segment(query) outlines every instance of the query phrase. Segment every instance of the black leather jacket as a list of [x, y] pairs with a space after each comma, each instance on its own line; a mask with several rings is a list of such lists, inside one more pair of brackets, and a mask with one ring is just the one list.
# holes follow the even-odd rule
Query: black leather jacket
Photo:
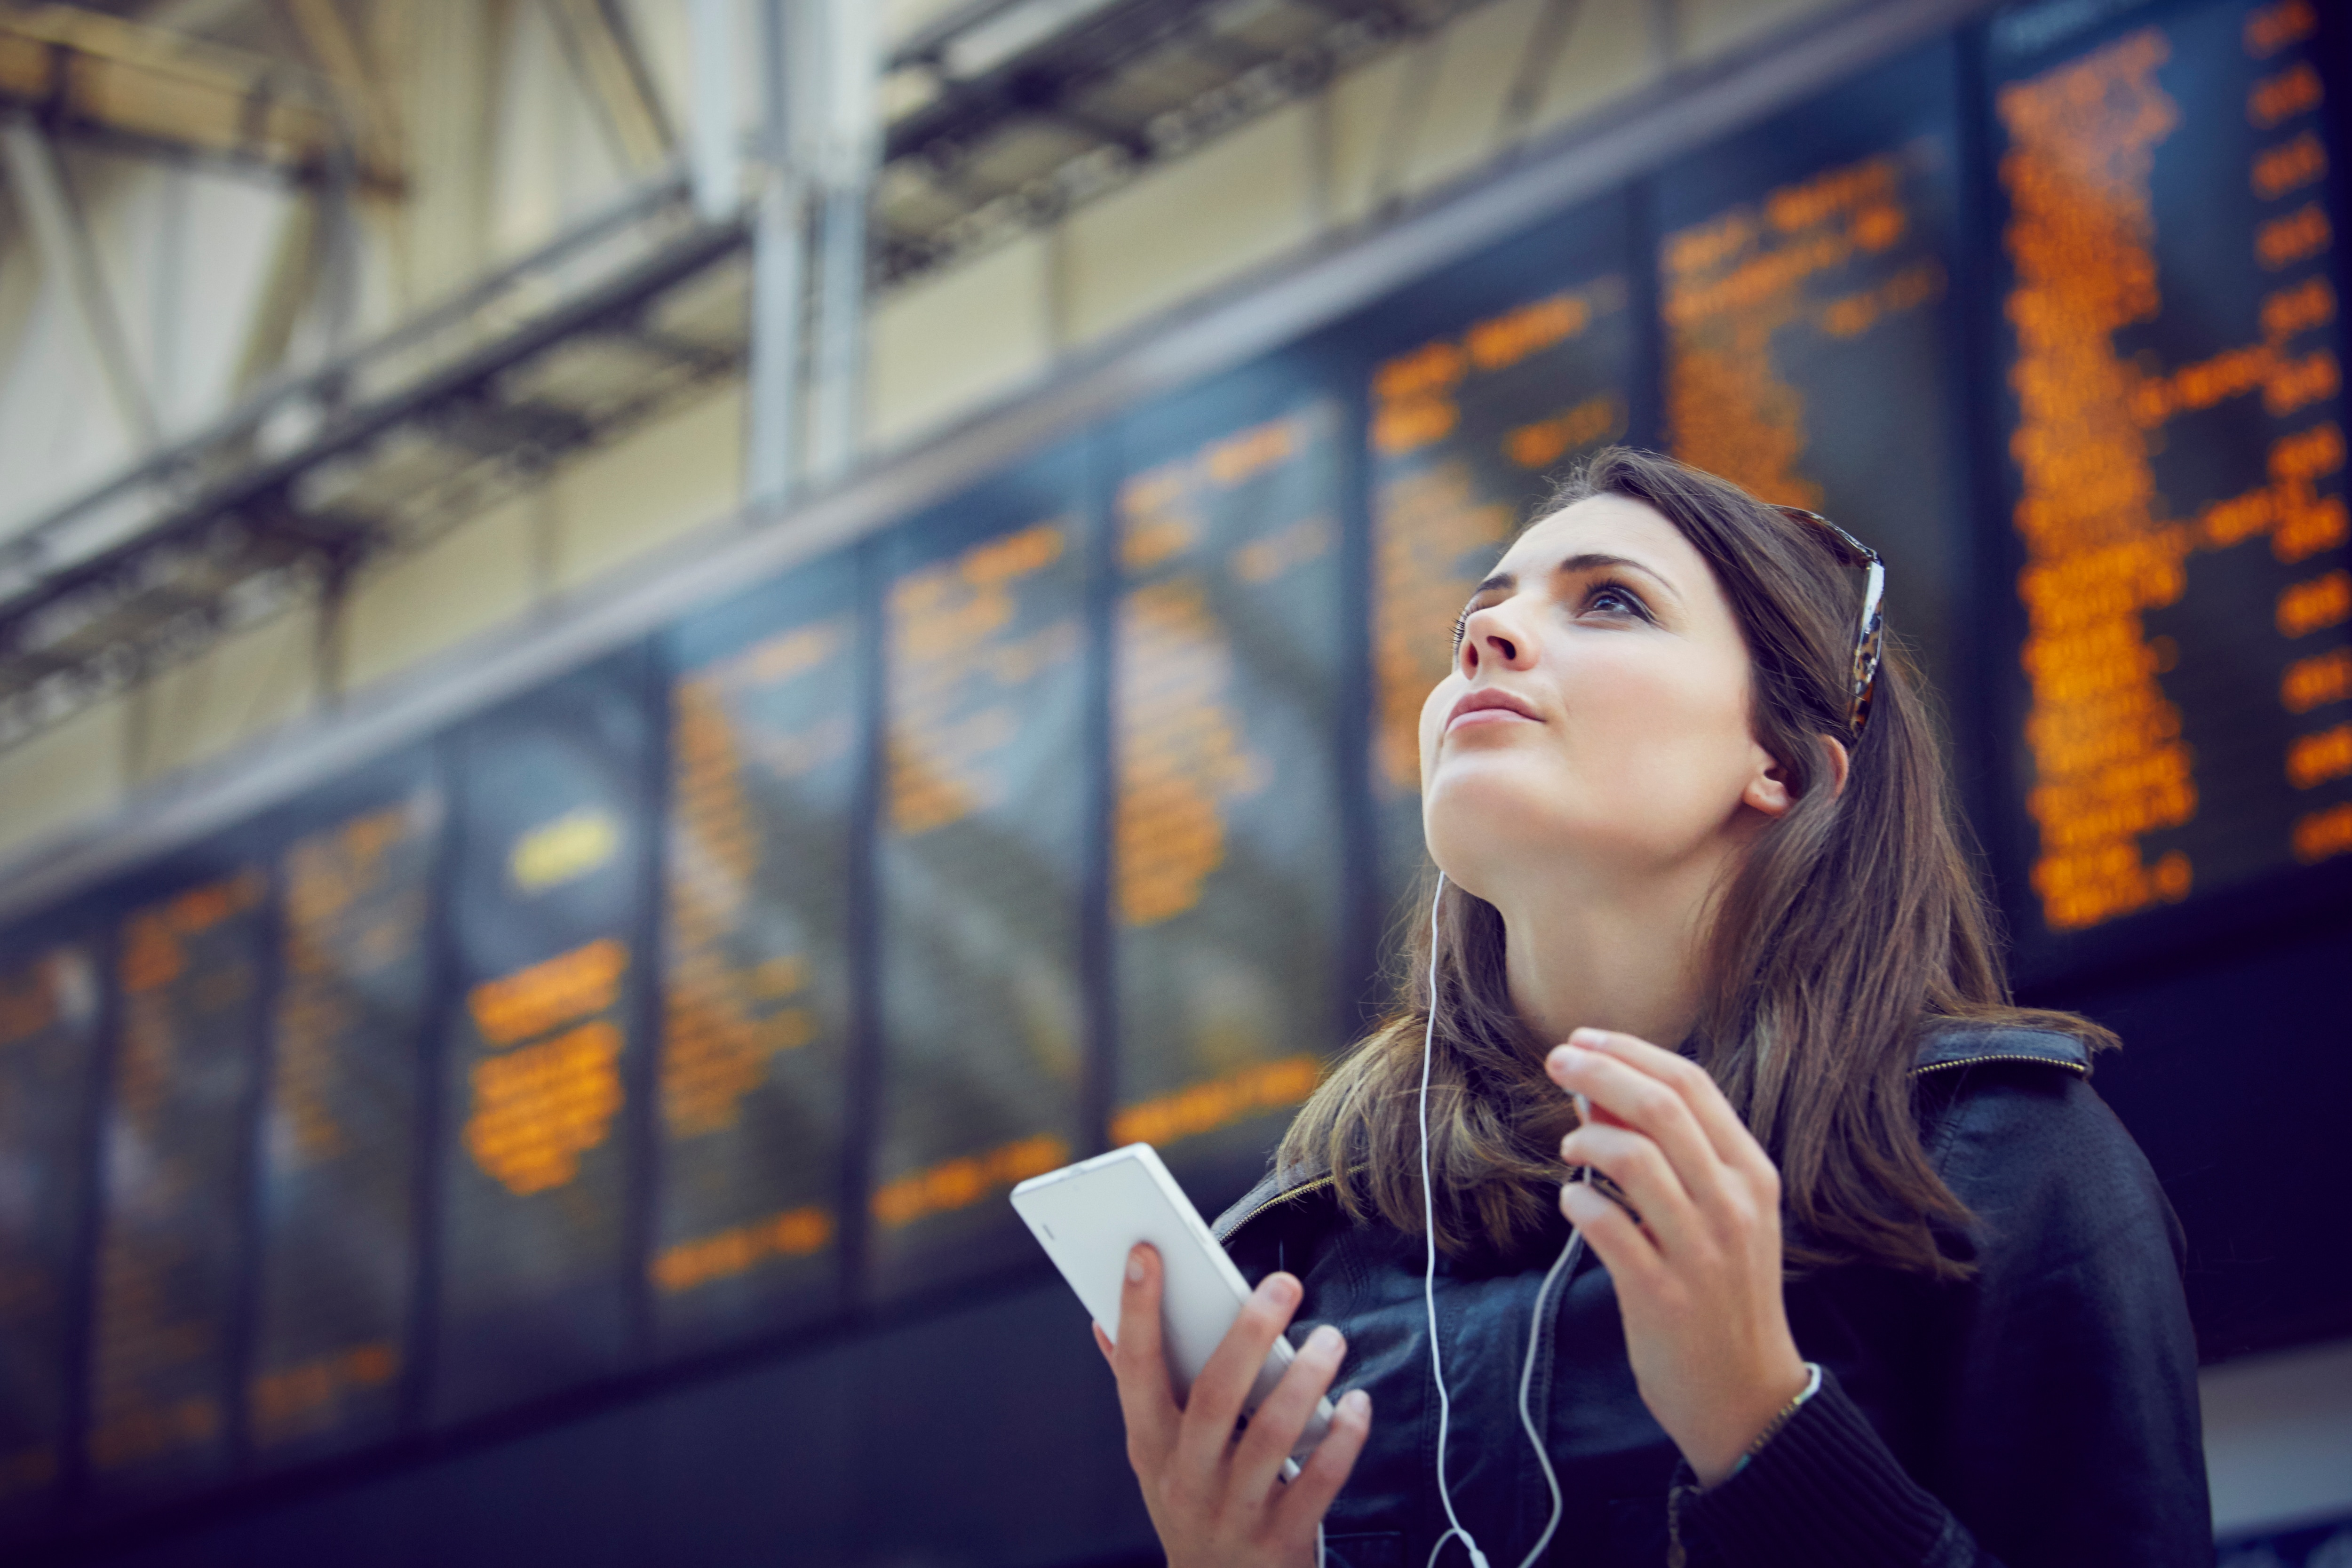
[[[1682, 1562], [1733, 1567], [2170, 1568], [2214, 1562], [2179, 1225], [2143, 1155], [2088, 1084], [2088, 1056], [2073, 1037], [2022, 1030], [1949, 1029], [1927, 1040], [1916, 1066], [1920, 1122], [1929, 1157], [1979, 1224], [1947, 1245], [1971, 1251], [1978, 1272], [1956, 1286], [1869, 1266], [1845, 1266], [1790, 1280], [1785, 1296], [1800, 1353], [1823, 1368], [1822, 1386], [1737, 1475], [1702, 1493], [1637, 1394], [1609, 1275], [1588, 1252], [1577, 1263], [1544, 1329], [1530, 1400], [1567, 1501], [1547, 1563], [1589, 1568]], [[1423, 1242], [1384, 1225], [1351, 1225], [1333, 1200], [1328, 1176], [1297, 1169], [1270, 1176], [1216, 1222], [1215, 1231], [1250, 1279], [1286, 1268], [1306, 1285], [1294, 1337], [1332, 1321], [1349, 1340], [1340, 1384], [1370, 1391], [1374, 1422], [1367, 1448], [1326, 1521], [1329, 1568], [1422, 1568], [1445, 1526], [1433, 1479], [1438, 1417], [1425, 1329]], [[1456, 1510], [1494, 1568], [1515, 1568], [1541, 1533], [1551, 1500], [1517, 1410], [1533, 1302], [1565, 1225], [1543, 1257], [1507, 1265], [1439, 1264], [1437, 1304], [1453, 1415], [1447, 1468]], [[1442, 1561], [1466, 1563], [1457, 1542]]]

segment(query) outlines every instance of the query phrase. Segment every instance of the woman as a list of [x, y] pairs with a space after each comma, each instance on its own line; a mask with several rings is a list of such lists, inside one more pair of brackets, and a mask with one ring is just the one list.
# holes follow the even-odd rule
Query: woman
[[[1134, 1466], [1171, 1565], [1303, 1564], [1563, 1563], [2165, 1565], [2212, 1562], [2179, 1228], [2144, 1159], [2084, 1081], [2105, 1033], [2081, 1018], [2012, 1009], [1916, 680], [1899, 654], [1878, 659], [1877, 558], [1832, 525], [1654, 455], [1613, 448], [1592, 458], [1473, 595], [1457, 628], [1454, 668], [1423, 710], [1423, 822], [1441, 879], [1402, 1011], [1345, 1059], [1294, 1121], [1269, 1178], [1216, 1227], [1257, 1289], [1182, 1408], [1171, 1395], [1158, 1339], [1158, 1261], [1147, 1247], [1130, 1258], [1113, 1363]], [[1274, 1337], [1297, 1321], [1302, 1351], [1277, 1391], [1237, 1435], [1243, 1394]], [[1338, 1401], [1334, 1426], [1294, 1481], [1276, 1479], [1283, 1458], [1327, 1389]]]

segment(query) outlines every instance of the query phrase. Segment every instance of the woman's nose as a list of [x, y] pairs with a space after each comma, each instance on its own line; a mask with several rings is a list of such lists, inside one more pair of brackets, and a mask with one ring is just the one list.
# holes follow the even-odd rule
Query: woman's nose
[[1529, 644], [1512, 628], [1499, 605], [1477, 611], [1466, 625], [1460, 655], [1460, 671], [1465, 679], [1475, 676], [1483, 665], [1491, 660], [1507, 668], [1522, 667]]

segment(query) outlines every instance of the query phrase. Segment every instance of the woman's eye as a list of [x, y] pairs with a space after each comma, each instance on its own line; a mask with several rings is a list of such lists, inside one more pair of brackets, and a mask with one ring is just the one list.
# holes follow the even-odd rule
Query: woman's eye
[[1612, 584], [1601, 584], [1591, 591], [1585, 602], [1586, 608], [1612, 614], [1628, 615], [1647, 618], [1647, 610], [1642, 601], [1629, 591]]

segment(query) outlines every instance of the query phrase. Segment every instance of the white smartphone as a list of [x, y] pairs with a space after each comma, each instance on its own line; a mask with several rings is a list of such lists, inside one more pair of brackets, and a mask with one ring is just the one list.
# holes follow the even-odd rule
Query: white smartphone
[[[1154, 1247], [1163, 1263], [1162, 1331], [1172, 1385], [1182, 1399], [1250, 1294], [1249, 1286], [1150, 1144], [1135, 1143], [1025, 1181], [1012, 1189], [1011, 1203], [1097, 1322], [1116, 1341], [1125, 1267], [1131, 1247], [1146, 1241]], [[1288, 1339], [1277, 1336], [1245, 1401], [1252, 1413], [1272, 1391], [1295, 1357]], [[1320, 1399], [1285, 1469], [1290, 1475], [1320, 1441], [1333, 1415], [1331, 1404]]]

